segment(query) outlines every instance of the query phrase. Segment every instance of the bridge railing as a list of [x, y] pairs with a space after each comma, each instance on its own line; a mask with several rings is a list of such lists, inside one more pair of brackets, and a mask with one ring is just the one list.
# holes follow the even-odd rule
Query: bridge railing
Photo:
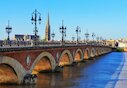
[[59, 41], [55, 42], [44, 42], [38, 41], [40, 42], [28, 41], [0, 41], [0, 47], [25, 47], [32, 46], [30, 47], [37, 46], [59, 46], [61, 43]]
[[104, 44], [99, 44], [101, 43], [91, 41], [87, 42], [82, 42], [76, 43], [75, 41], [71, 42], [73, 41], [68, 41], [64, 42], [64, 45], [60, 42], [62, 41], [54, 41], [44, 42], [40, 41], [36, 42], [32, 41], [18, 41], [12, 40], [10, 41], [0, 41], [0, 48], [4, 48], [15, 47], [31, 47], [38, 46], [42, 47], [46, 46], [66, 46], [81, 45], [86, 45], [101, 46], [107, 46]]

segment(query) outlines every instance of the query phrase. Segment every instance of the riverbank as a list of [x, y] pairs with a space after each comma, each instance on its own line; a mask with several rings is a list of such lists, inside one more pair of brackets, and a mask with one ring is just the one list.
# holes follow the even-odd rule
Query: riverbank
[[127, 52], [127, 48], [118, 48], [117, 47], [116, 52]]
[[127, 87], [127, 69], [126, 71], [127, 65], [127, 55], [125, 53], [125, 56], [123, 66], [121, 70], [119, 75], [118, 80], [116, 83], [115, 88], [123, 88]]

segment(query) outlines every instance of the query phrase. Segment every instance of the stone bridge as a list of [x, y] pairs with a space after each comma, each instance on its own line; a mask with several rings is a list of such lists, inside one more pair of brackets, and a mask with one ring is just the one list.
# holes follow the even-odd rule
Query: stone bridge
[[20, 47], [4, 48], [0, 48], [0, 82], [6, 83], [10, 82], [10, 80], [18, 84], [27, 83], [36, 83], [36, 74], [40, 72], [47, 71], [52, 71], [52, 72], [56, 71], [60, 68], [67, 65], [71, 65], [75, 62], [78, 62], [91, 59], [94, 57], [102, 55], [108, 53], [112, 51], [112, 49], [111, 47], [103, 46], [85, 45], [75, 45], [71, 46], [71, 45], [69, 46], [53, 46], [41, 47], [37, 46], [33, 47]]

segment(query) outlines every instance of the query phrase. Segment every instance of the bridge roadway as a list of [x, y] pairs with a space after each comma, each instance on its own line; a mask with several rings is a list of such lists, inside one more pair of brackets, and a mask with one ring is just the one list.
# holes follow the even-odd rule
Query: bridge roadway
[[[63, 46], [56, 44], [57, 45], [53, 45], [39, 46], [41, 45], [35, 46], [14, 46], [8, 47], [10, 46], [4, 46], [0, 47], [0, 78], [2, 79], [1, 83], [10, 83], [14, 81], [18, 84], [32, 84], [36, 83], [37, 79], [36, 74], [40, 73], [38, 72], [49, 71], [53, 71], [51, 72], [58, 71], [62, 67], [64, 66], [71, 65], [75, 62], [78, 62], [91, 59], [94, 57], [108, 53], [112, 51], [112, 48], [107, 46], [92, 45], [80, 44], [77, 45], [73, 44], [66, 44]], [[9, 75], [5, 72], [7, 71], [10, 72], [9, 74]], [[6, 68], [6, 70], [2, 69], [5, 68]], [[11, 77], [11, 76], [15, 76], [16, 77]], [[10, 73], [14, 73], [12, 74], [10, 74]], [[11, 68], [11, 72], [10, 70]]]

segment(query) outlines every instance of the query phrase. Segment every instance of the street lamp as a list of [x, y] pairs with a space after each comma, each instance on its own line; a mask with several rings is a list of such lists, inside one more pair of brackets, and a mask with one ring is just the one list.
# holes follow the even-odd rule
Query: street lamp
[[80, 27], [78, 26], [76, 27], [77, 39], [77, 43], [75, 44], [78, 44], [79, 40], [79, 36], [78, 35], [81, 31]]
[[87, 42], [88, 42], [89, 34], [87, 29], [87, 32], [85, 33], [86, 41]]
[[78, 38], [79, 42], [81, 39], [80, 35]]
[[72, 42], [74, 42], [75, 38], [76, 37], [72, 36]]
[[52, 37], [52, 41], [54, 41], [55, 34], [54, 31], [51, 35]]
[[93, 31], [92, 36], [94, 42], [94, 39], [96, 35], [95, 35]]
[[100, 39], [100, 43], [102, 46], [103, 40], [102, 42], [103, 39], [101, 35], [99, 39]]
[[7, 32], [8, 36], [7, 40], [9, 41], [10, 39], [9, 35], [12, 31], [12, 27], [10, 27], [9, 22], [8, 20], [8, 26], [4, 29], [6, 29], [6, 34]]
[[104, 39], [104, 43], [103, 41], [104, 46], [106, 46], [106, 39]]
[[34, 34], [34, 38], [35, 46], [38, 39], [36, 38], [38, 37], [37, 34], [38, 30], [37, 29], [37, 23], [38, 21], [40, 25], [41, 23], [41, 15], [35, 8], [35, 10], [32, 14], [32, 18], [31, 19], [33, 25], [34, 23], [35, 27], [35, 28], [33, 32], [36, 34]]
[[96, 40], [97, 38], [97, 43], [99, 43], [99, 37], [97, 35]]
[[66, 36], [66, 27], [64, 27], [63, 22], [62, 20], [62, 25], [59, 29], [61, 34], [62, 34], [62, 39], [61, 43], [63, 46], [65, 41], [64, 40]]

